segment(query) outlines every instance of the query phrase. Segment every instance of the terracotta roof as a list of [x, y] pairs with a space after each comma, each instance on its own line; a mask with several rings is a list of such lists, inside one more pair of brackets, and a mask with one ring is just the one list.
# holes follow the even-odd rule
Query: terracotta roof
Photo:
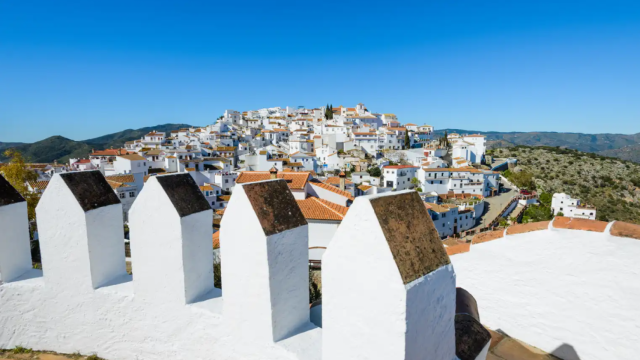
[[125, 155], [130, 153], [125, 149], [108, 149], [104, 150], [92, 151], [91, 156], [110, 156]]
[[[333, 177], [328, 177], [324, 182], [328, 184], [332, 184], [339, 185], [340, 183], [340, 178], [335, 176]], [[344, 183], [349, 184], [353, 184], [353, 182], [347, 179], [345, 179], [346, 182]]]
[[387, 165], [382, 167], [385, 169], [397, 169], [414, 168], [418, 168], [417, 166], [409, 165]]
[[[285, 173], [277, 173], [277, 178], [286, 180], [287, 184], [290, 189], [302, 190], [305, 189], [306, 184], [308, 181], [310, 174], [309, 172], [289, 172]], [[236, 184], [249, 183], [260, 181], [270, 180], [270, 173], [267, 171], [242, 171], [236, 180]]]
[[147, 159], [137, 154], [130, 154], [128, 155], [118, 155], [117, 157], [123, 158], [132, 161], [141, 160], [145, 160]]
[[48, 185], [49, 183], [48, 179], [47, 181], [30, 181], [29, 184], [30, 185], [32, 189], [44, 191]]
[[130, 187], [129, 185], [122, 183], [114, 181], [108, 180], [107, 181], [109, 185], [110, 185], [112, 189], [115, 189], [123, 187]]
[[310, 197], [304, 200], [296, 200], [303, 214], [306, 219], [323, 220], [333, 220], [342, 221], [347, 212], [348, 208], [331, 202], [326, 200], [315, 197]]
[[310, 182], [311, 185], [320, 187], [324, 189], [335, 193], [345, 197], [350, 200], [355, 200], [355, 198], [349, 192], [340, 190], [340, 189], [332, 185], [327, 184], [320, 181], [316, 179], [312, 179]]
[[133, 175], [110, 175], [112, 176], [108, 176], [104, 177], [109, 181], [112, 181], [122, 183], [134, 183], [135, 179]]
[[214, 191], [214, 187], [220, 188], [220, 187], [214, 184], [206, 184], [208, 185], [200, 186], [200, 190], [203, 191]]
[[361, 191], [366, 191], [373, 187], [373, 186], [368, 185], [364, 184], [359, 186], [358, 185], [358, 189], [363, 190]]
[[218, 196], [217, 199], [219, 201], [224, 201], [228, 202], [230, 199], [231, 195], [220, 195], [222, 196]]

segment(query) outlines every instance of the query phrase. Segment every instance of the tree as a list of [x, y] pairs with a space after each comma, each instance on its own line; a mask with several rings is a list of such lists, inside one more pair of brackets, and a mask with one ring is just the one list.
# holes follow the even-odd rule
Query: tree
[[25, 199], [27, 203], [29, 221], [31, 222], [35, 220], [35, 209], [40, 197], [38, 194], [30, 192], [27, 186], [27, 183], [38, 179], [37, 173], [27, 168], [26, 164], [22, 155], [19, 151], [13, 149], [9, 149], [4, 152], [5, 157], [10, 158], [7, 164], [1, 168], [1, 170], [5, 178]]
[[418, 186], [419, 184], [419, 180], [415, 177], [413, 177], [410, 182], [415, 186]]
[[409, 131], [405, 131], [404, 144], [403, 150], [404, 149], [410, 148], [410, 140], [408, 132]]
[[383, 174], [382, 173], [379, 167], [375, 166], [374, 167], [370, 167], [368, 170], [369, 175], [373, 177], [379, 177]]
[[327, 106], [325, 110], [325, 117], [327, 120], [332, 119], [333, 119], [333, 110], [332, 105], [327, 104]]

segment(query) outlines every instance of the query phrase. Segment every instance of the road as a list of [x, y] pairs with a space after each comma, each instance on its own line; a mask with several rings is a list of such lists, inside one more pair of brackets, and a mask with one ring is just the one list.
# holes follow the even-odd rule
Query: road
[[511, 200], [513, 197], [519, 194], [508, 184], [503, 182], [503, 192], [496, 196], [490, 197], [485, 197], [485, 211], [480, 219], [479, 226], [483, 227], [487, 226], [490, 222], [494, 220], [498, 215]]

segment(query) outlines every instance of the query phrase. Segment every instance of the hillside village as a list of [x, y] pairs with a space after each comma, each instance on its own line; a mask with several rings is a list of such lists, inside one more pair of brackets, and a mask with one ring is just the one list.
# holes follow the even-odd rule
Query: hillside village
[[149, 178], [160, 174], [187, 173], [191, 175], [216, 214], [213, 227], [219, 228], [220, 221], [236, 185], [275, 178], [284, 178], [310, 224], [310, 254], [312, 263], [319, 263], [329, 241], [354, 200], [358, 196], [413, 189], [419, 192], [442, 238], [465, 235], [467, 231], [482, 227], [480, 218], [486, 210], [484, 199], [499, 195], [501, 187], [499, 173], [484, 165], [486, 145], [484, 136], [476, 134], [450, 134], [445, 138], [435, 138], [433, 126], [402, 123], [393, 113], [374, 113], [361, 103], [354, 107], [328, 106], [310, 109], [302, 107], [277, 107], [241, 112], [229, 109], [209, 126], [183, 128], [168, 132], [152, 131], [137, 140], [124, 143], [120, 148], [92, 149], [86, 158], [71, 158], [69, 163], [29, 164], [29, 168], [38, 172], [38, 180], [27, 183], [29, 191], [40, 194], [45, 190], [53, 174], [74, 171], [101, 171], [123, 204], [124, 220], [128, 221], [129, 209]]

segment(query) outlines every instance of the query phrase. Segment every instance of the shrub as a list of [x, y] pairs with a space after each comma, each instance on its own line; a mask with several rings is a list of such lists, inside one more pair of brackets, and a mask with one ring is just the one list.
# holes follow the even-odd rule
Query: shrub
[[16, 346], [12, 351], [13, 354], [27, 354], [32, 352], [32, 350], [31, 348], [27, 348], [20, 346]]

